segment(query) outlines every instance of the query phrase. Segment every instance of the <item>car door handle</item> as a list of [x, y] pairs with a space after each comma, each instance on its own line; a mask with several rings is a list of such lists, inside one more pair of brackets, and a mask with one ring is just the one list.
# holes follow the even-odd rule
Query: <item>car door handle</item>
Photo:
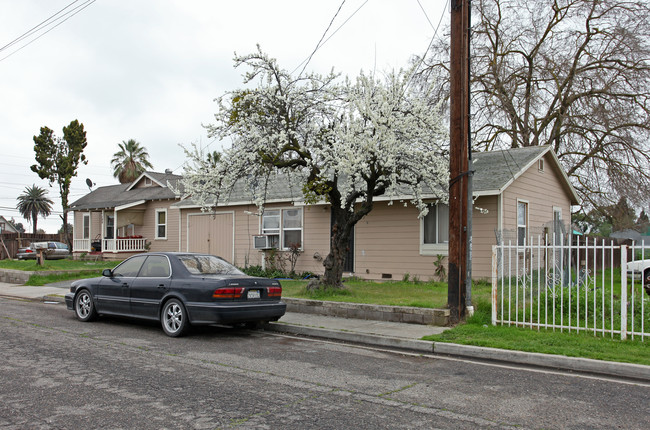
[[163, 288], [163, 289], [168, 287], [165, 286], [167, 285], [161, 284], [160, 285], [159, 283], [158, 288]]
[[127, 283], [122, 283], [122, 287], [127, 287], [130, 285]]

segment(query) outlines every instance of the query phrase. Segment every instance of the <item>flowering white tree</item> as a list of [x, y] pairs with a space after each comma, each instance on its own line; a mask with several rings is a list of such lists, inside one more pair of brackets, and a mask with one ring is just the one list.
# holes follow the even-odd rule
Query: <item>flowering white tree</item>
[[279, 173], [300, 184], [306, 204], [325, 201], [331, 204], [332, 223], [330, 251], [323, 263], [325, 270], [322, 285], [340, 287], [344, 262], [353, 226], [372, 210], [375, 197], [383, 195], [393, 197], [407, 193], [422, 215], [427, 213], [422, 193], [445, 199], [447, 194], [448, 162], [446, 157], [447, 131], [438, 108], [427, 104], [426, 99], [408, 91], [408, 74], [403, 72], [390, 74], [383, 81], [361, 74], [354, 83], [347, 80], [340, 82], [337, 75], [312, 75], [294, 78], [259, 49], [255, 54], [235, 57], [236, 66], [245, 65], [251, 69], [245, 76], [244, 83], [248, 84], [258, 78], [259, 87], [230, 91], [218, 99], [219, 107], [215, 124], [207, 126], [210, 136], [232, 139], [232, 146], [225, 150], [217, 163], [210, 163], [197, 146], [185, 149], [190, 161], [185, 168], [183, 191], [206, 209], [226, 200], [235, 183], [246, 185], [260, 209], [264, 204], [266, 187]]

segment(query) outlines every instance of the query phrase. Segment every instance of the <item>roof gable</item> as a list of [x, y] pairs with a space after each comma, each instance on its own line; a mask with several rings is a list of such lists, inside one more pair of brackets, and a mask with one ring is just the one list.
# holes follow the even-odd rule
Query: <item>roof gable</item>
[[473, 153], [473, 167], [475, 171], [473, 185], [474, 195], [499, 195], [518, 178], [535, 165], [543, 158], [550, 159], [553, 168], [561, 175], [560, 179], [570, 198], [572, 204], [578, 204], [579, 200], [577, 193], [571, 184], [569, 179], [550, 145], [545, 145], [494, 151]]
[[139, 177], [134, 180], [127, 189], [127, 191], [135, 188], [152, 187], [150, 186], [157, 187], [167, 188], [168, 181], [175, 184], [183, 177], [179, 175], [174, 175], [171, 171], [167, 171], [163, 173], [148, 171], [142, 173]]
[[[169, 173], [145, 172], [133, 182], [129, 184], [121, 184], [99, 187], [89, 193], [71, 204], [69, 210], [77, 210], [108, 209], [118, 207], [129, 207], [133, 205], [153, 200], [166, 200], [179, 198], [172, 189], [167, 186], [169, 182], [174, 187], [180, 186], [180, 182], [181, 176]], [[149, 178], [152, 182], [153, 186], [139, 187], [134, 186], [146, 178]]]

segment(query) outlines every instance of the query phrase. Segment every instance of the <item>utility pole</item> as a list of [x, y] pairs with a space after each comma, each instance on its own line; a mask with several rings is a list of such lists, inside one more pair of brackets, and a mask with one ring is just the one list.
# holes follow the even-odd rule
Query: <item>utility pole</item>
[[449, 240], [448, 273], [448, 306], [450, 310], [450, 324], [455, 325], [464, 317], [467, 305], [467, 283], [472, 281], [468, 277], [469, 270], [468, 266], [471, 253], [468, 242], [471, 235], [468, 214], [471, 214], [471, 196], [468, 192], [469, 177], [471, 173], [469, 169], [470, 148], [469, 131], [469, 48], [470, 14], [470, 0], [451, 0], [450, 100], [450, 174], [449, 197]]

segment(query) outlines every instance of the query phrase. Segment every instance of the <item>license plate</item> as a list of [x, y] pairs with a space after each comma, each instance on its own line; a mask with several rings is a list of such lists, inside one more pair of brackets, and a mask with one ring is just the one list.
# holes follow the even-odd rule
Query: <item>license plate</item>
[[247, 293], [247, 298], [250, 299], [260, 299], [260, 290], [249, 290]]

